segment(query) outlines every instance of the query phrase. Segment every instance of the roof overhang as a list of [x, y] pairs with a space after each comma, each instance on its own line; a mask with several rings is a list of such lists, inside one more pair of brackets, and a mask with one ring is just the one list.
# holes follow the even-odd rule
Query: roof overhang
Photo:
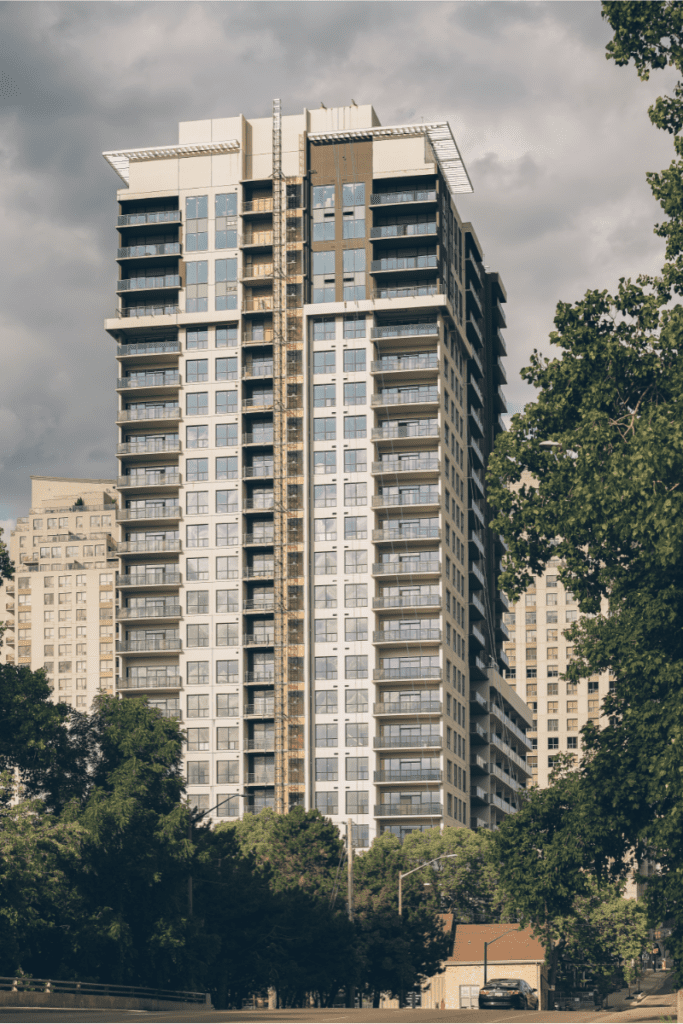
[[308, 134], [308, 140], [313, 143], [322, 143], [398, 137], [425, 136], [429, 139], [438, 163], [450, 190], [454, 193], [471, 193], [474, 189], [448, 121], [430, 123], [389, 126], [373, 126], [364, 128]]
[[240, 151], [240, 144], [236, 139], [228, 141], [140, 148], [121, 151], [108, 151], [101, 154], [128, 187], [129, 183], [129, 171], [130, 163], [136, 161], [146, 161], [158, 159], [180, 158], [201, 155], [235, 152]]

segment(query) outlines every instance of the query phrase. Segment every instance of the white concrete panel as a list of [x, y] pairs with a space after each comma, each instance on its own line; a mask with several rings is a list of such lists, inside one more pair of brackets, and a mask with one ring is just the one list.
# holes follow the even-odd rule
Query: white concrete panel
[[212, 141], [212, 120], [203, 120], [184, 122], [179, 122], [179, 144], [194, 144]]
[[188, 189], [209, 187], [211, 183], [212, 158], [210, 155], [182, 158], [179, 162], [178, 184], [180, 189]]
[[241, 142], [242, 130], [242, 115], [229, 118], [214, 118], [211, 122], [211, 141], [215, 142], [222, 141], [227, 141], [235, 139]]
[[348, 130], [371, 127], [380, 123], [374, 110], [371, 105], [354, 106], [350, 105], [342, 107], [311, 109], [309, 113], [311, 133], [341, 130]]
[[433, 163], [428, 163], [425, 158], [425, 145], [423, 136], [375, 139], [373, 146], [373, 173], [391, 172], [406, 173], [412, 170], [422, 172], [433, 167]]
[[238, 183], [241, 177], [241, 153], [218, 154], [211, 157], [211, 165], [212, 169], [211, 178], [211, 183], [215, 186], [230, 185]]
[[177, 190], [179, 181], [178, 170], [179, 160], [174, 158], [164, 160], [134, 161], [130, 163], [130, 192], [148, 193], [158, 191], [172, 191]]

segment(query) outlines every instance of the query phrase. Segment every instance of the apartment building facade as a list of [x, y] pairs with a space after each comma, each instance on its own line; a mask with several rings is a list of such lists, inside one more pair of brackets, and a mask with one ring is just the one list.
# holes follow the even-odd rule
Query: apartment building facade
[[581, 617], [574, 595], [563, 587], [558, 577], [559, 561], [551, 560], [543, 576], [538, 576], [516, 604], [512, 604], [504, 617], [511, 638], [505, 647], [509, 663], [507, 674], [508, 681], [526, 701], [533, 715], [532, 729], [529, 734], [534, 749], [528, 758], [533, 783], [543, 788], [547, 787], [557, 753], [579, 753], [581, 748], [580, 730], [590, 721], [600, 725], [602, 701], [609, 691], [610, 675], [606, 672], [594, 675], [577, 683], [561, 679], [573, 655], [572, 645], [564, 635], [565, 630]]
[[387, 829], [399, 835], [440, 824], [491, 827], [515, 808], [515, 793], [527, 780], [529, 708], [503, 678], [506, 600], [497, 588], [501, 542], [487, 529], [484, 463], [503, 421], [504, 289], [498, 275], [486, 271], [476, 233], [458, 214], [454, 196], [472, 187], [447, 123], [381, 127], [371, 107], [322, 108], [284, 117], [276, 100], [271, 118], [236, 117], [181, 123], [178, 145], [105, 153], [125, 185], [119, 190], [117, 307], [104, 326], [117, 343], [120, 441], [117, 686], [120, 696], [148, 695], [166, 713], [180, 716], [187, 731], [186, 759], [189, 797], [216, 821], [271, 807], [315, 806], [342, 826], [350, 817], [359, 848]]
[[44, 668], [53, 687], [53, 699], [68, 702], [79, 710], [87, 710], [98, 692], [114, 694], [114, 637], [115, 581], [117, 566], [116, 539], [116, 481], [33, 476], [30, 515], [19, 518], [9, 540], [9, 552], [16, 569], [14, 579], [5, 585], [7, 627], [0, 652], [3, 662], [29, 666], [33, 671]]

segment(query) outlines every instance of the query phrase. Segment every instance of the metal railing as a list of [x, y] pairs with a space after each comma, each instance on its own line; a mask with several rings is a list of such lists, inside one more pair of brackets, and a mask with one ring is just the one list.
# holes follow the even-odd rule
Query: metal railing
[[272, 246], [273, 242], [273, 231], [254, 231], [252, 232], [245, 232], [241, 239], [241, 245], [244, 246], [256, 245], [263, 246]]
[[164, 340], [166, 341], [143, 342], [130, 344], [118, 345], [117, 350], [117, 355], [121, 357], [155, 354], [168, 354], [179, 353], [181, 350], [180, 342], [176, 340]]
[[436, 234], [437, 230], [436, 220], [429, 222], [379, 225], [371, 228], [370, 235], [371, 239], [376, 238], [403, 237]]
[[442, 742], [442, 738], [440, 734], [421, 734], [417, 733], [413, 735], [381, 735], [373, 739], [373, 748], [428, 748], [441, 747]]
[[117, 219], [117, 226], [121, 227], [145, 224], [160, 223], [179, 223], [181, 220], [181, 210], [172, 210], [170, 211], [161, 211], [142, 213], [136, 213], [119, 215]]
[[272, 361], [267, 363], [247, 363], [243, 368], [242, 374], [243, 378], [250, 378], [269, 377], [273, 376], [274, 365]]
[[412, 702], [386, 703], [375, 703], [373, 706], [373, 713], [379, 715], [408, 714], [441, 714], [442, 706], [441, 702], [437, 701], [410, 701]]
[[372, 194], [370, 198], [370, 206], [379, 205], [405, 203], [420, 202], [434, 202], [437, 198], [435, 189], [429, 189], [427, 190], [406, 190], [391, 192], [383, 192]]
[[[263, 785], [268, 786], [274, 786], [275, 776], [274, 772], [256, 773], [248, 773], [246, 780], [247, 784]], [[259, 806], [258, 810], [264, 809]], [[252, 809], [256, 812], [256, 808]]]
[[116, 516], [117, 521], [124, 521], [154, 519], [178, 519], [182, 517], [182, 507], [177, 503], [176, 505], [157, 506], [135, 509], [118, 509]]
[[119, 422], [140, 421], [160, 419], [179, 419], [181, 415], [180, 405], [168, 407], [163, 406], [137, 409], [123, 409], [118, 412], [117, 419]]
[[388, 271], [399, 271], [411, 269], [432, 269], [438, 267], [438, 259], [436, 254], [427, 254], [422, 256], [398, 257], [389, 257], [371, 261], [370, 268], [371, 272]]
[[271, 672], [246, 672], [244, 678], [245, 682], [249, 684], [259, 683], [270, 684], [274, 684], [274, 670]]
[[243, 611], [250, 611], [269, 612], [274, 610], [275, 605], [274, 598], [267, 600], [259, 600], [247, 599], [243, 601]]
[[372, 607], [376, 610], [399, 608], [436, 607], [440, 607], [441, 603], [441, 595], [437, 593], [433, 594], [398, 595], [389, 597], [374, 597]]
[[273, 300], [272, 296], [263, 296], [263, 297], [243, 299], [242, 310], [245, 312], [272, 311], [273, 307]]
[[391, 803], [375, 805], [374, 810], [375, 817], [384, 817], [407, 816], [415, 817], [420, 816], [442, 816], [442, 805], [438, 803], [415, 802], [402, 804], [398, 803]]
[[182, 283], [180, 275], [176, 274], [165, 274], [146, 277], [134, 277], [117, 281], [116, 288], [117, 292], [137, 290], [143, 290], [173, 288], [173, 289], [182, 287]]
[[267, 394], [249, 398], [243, 398], [242, 403], [243, 408], [252, 409], [271, 409], [273, 406], [273, 394]]
[[136, 606], [122, 607], [117, 610], [117, 619], [121, 620], [132, 619], [157, 618], [180, 618], [182, 615], [182, 608], [180, 604], [170, 604], [162, 606], [154, 606], [146, 607]]
[[373, 670], [373, 679], [376, 681], [401, 680], [440, 679], [442, 674], [442, 668], [439, 666], [401, 666], [394, 668], [381, 668]]
[[155, 304], [140, 306], [125, 306], [118, 308], [115, 312], [116, 317], [121, 318], [137, 318], [150, 316], [177, 315], [183, 311], [179, 305], [175, 303], [157, 303]]
[[243, 543], [246, 545], [273, 545], [275, 541], [275, 536], [274, 532], [267, 534], [254, 534], [248, 533], [244, 535]]
[[82, 996], [101, 996], [136, 999], [145, 999], [202, 1005], [210, 1005], [210, 995], [203, 992], [129, 986], [90, 982], [49, 980], [23, 977], [0, 977], [0, 991], [7, 991], [19, 994], [26, 993], [72, 994]]
[[243, 266], [243, 270], [242, 275], [243, 279], [247, 278], [268, 277], [272, 277], [273, 273], [273, 264], [251, 264], [245, 263]]
[[264, 717], [273, 717], [274, 713], [274, 701], [259, 701], [245, 706], [245, 715], [254, 715]]
[[432, 768], [424, 768], [412, 770], [404, 769], [380, 770], [374, 772], [374, 782], [378, 783], [405, 782], [441, 782], [443, 773], [440, 769]]
[[438, 472], [439, 468], [439, 458], [432, 459], [424, 457], [406, 458], [382, 459], [381, 461], [372, 463], [371, 472], [377, 474], [388, 473], [411, 472]]
[[179, 453], [181, 449], [180, 441], [168, 441], [157, 440], [153, 441], [140, 441], [126, 442], [118, 444], [116, 451], [118, 455], [150, 454], [163, 453]]
[[371, 407], [382, 407], [395, 405], [418, 404], [438, 404], [440, 400], [437, 388], [429, 389], [423, 389], [415, 388], [415, 389], [397, 392], [380, 392], [371, 395]]
[[371, 331], [371, 337], [375, 339], [420, 336], [430, 336], [439, 334], [439, 326], [437, 322], [423, 322], [421, 323], [381, 325], [373, 327]]
[[274, 750], [275, 738], [274, 736], [251, 738], [247, 738], [245, 746], [247, 750]]
[[272, 632], [264, 632], [266, 631], [252, 634], [245, 634], [243, 637], [243, 646], [273, 646], [275, 637], [274, 631]]
[[260, 198], [249, 201], [244, 201], [242, 204], [242, 213], [259, 212], [271, 212], [273, 208], [273, 202], [272, 198]]
[[183, 543], [179, 540], [167, 540], [155, 539], [153, 540], [144, 540], [120, 542], [118, 546], [118, 551], [120, 554], [141, 553], [152, 553], [181, 552]]
[[151, 676], [144, 679], [138, 678], [119, 678], [117, 681], [117, 688], [122, 689], [180, 689], [182, 684], [182, 679], [180, 675], [168, 675], [164, 676]]
[[243, 570], [243, 578], [246, 579], [273, 578], [275, 570], [274, 562], [272, 565], [259, 567], [245, 567]]
[[373, 563], [372, 570], [373, 575], [415, 574], [426, 573], [437, 573], [441, 571], [441, 563], [437, 561], [416, 560], [408, 562], [389, 562]]
[[438, 370], [439, 366], [438, 361], [438, 357], [436, 352], [417, 356], [397, 356], [385, 357], [377, 361], [371, 362], [371, 368], [372, 372], [390, 372], [402, 370], [433, 369]]
[[245, 510], [258, 511], [271, 511], [275, 508], [274, 498], [269, 502], [267, 502], [262, 499], [245, 498], [243, 502], [243, 507]]
[[181, 477], [179, 473], [150, 473], [146, 474], [126, 475], [117, 478], [117, 484], [118, 488], [133, 487], [166, 486], [180, 486]]
[[440, 501], [440, 497], [438, 491], [427, 491], [423, 490], [419, 492], [406, 492], [397, 494], [393, 493], [389, 494], [381, 494], [372, 496], [371, 505], [373, 508], [389, 506], [430, 505], [434, 504], [438, 505]]
[[180, 638], [171, 638], [167, 639], [150, 639], [138, 640], [116, 641], [116, 653], [156, 652], [165, 651], [180, 651], [182, 646], [182, 642]]
[[273, 444], [274, 440], [274, 433], [266, 434], [260, 434], [256, 435], [252, 433], [244, 433], [242, 439], [243, 444], [261, 444], [266, 445]]
[[250, 466], [243, 466], [242, 474], [244, 478], [254, 478], [273, 477], [274, 473], [274, 465], [270, 462], [269, 464]]
[[133, 258], [160, 255], [180, 255], [181, 247], [179, 242], [169, 242], [165, 243], [152, 243], [133, 245], [117, 249], [117, 259]]
[[381, 630], [373, 632], [373, 643], [394, 643], [414, 641], [428, 642], [441, 641], [442, 634], [440, 629], [416, 629], [401, 628], [397, 629]]
[[402, 528], [372, 530], [372, 538], [373, 542], [377, 542], [401, 540], [438, 539], [440, 535], [440, 528], [438, 525], [425, 527], [412, 525]]
[[439, 435], [439, 427], [438, 422], [434, 419], [433, 424], [425, 425], [417, 423], [413, 424], [398, 424], [388, 421], [381, 427], [372, 429], [372, 440], [393, 439], [415, 437], [433, 437]]
[[137, 388], [178, 387], [181, 382], [179, 373], [176, 371], [161, 371], [119, 378], [117, 381], [117, 388], [122, 389]]
[[181, 573], [157, 572], [159, 573], [131, 574], [122, 574], [117, 577], [117, 587], [140, 586], [178, 586], [181, 582]]

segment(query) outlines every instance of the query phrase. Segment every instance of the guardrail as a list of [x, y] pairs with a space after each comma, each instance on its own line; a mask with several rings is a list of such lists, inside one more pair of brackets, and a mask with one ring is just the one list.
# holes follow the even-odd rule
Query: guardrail
[[172, 990], [91, 982], [69, 981], [29, 978], [0, 977], [0, 991], [18, 993], [39, 993], [99, 996], [112, 996], [122, 998], [145, 999], [153, 999], [202, 1005], [210, 1004], [209, 993], [194, 991]]

